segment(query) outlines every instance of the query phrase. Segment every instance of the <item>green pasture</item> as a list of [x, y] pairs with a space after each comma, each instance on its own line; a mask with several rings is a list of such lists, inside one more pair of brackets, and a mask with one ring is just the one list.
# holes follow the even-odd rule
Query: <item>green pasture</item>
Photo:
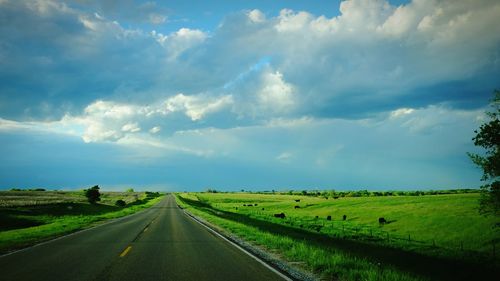
[[[498, 222], [498, 218], [480, 216], [477, 210], [479, 197], [478, 193], [418, 196], [345, 197], [336, 199], [330, 198], [305, 196], [238, 193], [200, 193], [195, 195], [201, 200], [223, 210], [234, 212], [276, 222], [285, 222], [294, 226], [306, 228], [320, 225], [320, 232], [333, 234], [337, 233], [378, 237], [382, 239], [388, 237], [395, 242], [399, 240], [403, 243], [412, 242], [454, 249], [478, 251], [484, 253], [491, 253], [494, 243], [498, 243], [500, 235], [499, 228], [493, 226]], [[272, 214], [284, 212], [287, 217], [283, 220], [274, 218]], [[383, 224], [378, 224], [381, 216], [389, 223]], [[327, 216], [331, 216], [331, 221], [326, 220]], [[251, 204], [256, 206], [242, 206]], [[343, 221], [343, 214], [347, 219]]]

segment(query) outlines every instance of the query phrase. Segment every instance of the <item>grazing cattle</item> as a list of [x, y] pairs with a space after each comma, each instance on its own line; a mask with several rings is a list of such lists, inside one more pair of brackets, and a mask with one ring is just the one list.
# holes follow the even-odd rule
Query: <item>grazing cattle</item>
[[381, 217], [378, 219], [379, 223], [380, 224], [384, 224], [388, 222], [384, 219], [386, 218]]
[[257, 206], [259, 204], [255, 203], [254, 206]]
[[332, 198], [337, 199], [339, 198], [339, 196], [335, 196]]
[[285, 218], [285, 214], [284, 213], [280, 213], [278, 214], [274, 214], [274, 217], [284, 219]]
[[293, 208], [298, 209], [301, 207], [297, 205]]
[[236, 210], [238, 210], [238, 207], [235, 207]]
[[316, 219], [318, 219], [320, 217], [316, 215], [315, 218]]
[[262, 210], [265, 210], [263, 207]]
[[330, 221], [331, 221], [331, 215], [329, 215], [328, 217], [327, 215], [327, 220]]
[[348, 218], [347, 217], [346, 215], [343, 215], [343, 219], [344, 221]]
[[247, 206], [254, 206], [251, 204], [247, 204]]
[[295, 202], [300, 202], [300, 199], [295, 199]]
[[246, 204], [243, 204], [243, 206], [246, 206]]

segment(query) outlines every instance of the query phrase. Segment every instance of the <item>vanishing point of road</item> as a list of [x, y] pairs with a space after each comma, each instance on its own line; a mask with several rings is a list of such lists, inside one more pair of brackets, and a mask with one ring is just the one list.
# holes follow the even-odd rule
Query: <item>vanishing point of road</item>
[[51, 281], [64, 280], [123, 280], [180, 280], [284, 280], [281, 276], [250, 256], [213, 233], [187, 215], [177, 205], [172, 195], [168, 195], [158, 204], [142, 212], [26, 249], [0, 257], [1, 281], [44, 280]]

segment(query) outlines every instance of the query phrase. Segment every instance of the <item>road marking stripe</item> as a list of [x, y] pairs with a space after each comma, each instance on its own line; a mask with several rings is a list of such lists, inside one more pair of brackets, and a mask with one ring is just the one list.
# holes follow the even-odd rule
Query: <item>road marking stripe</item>
[[193, 220], [198, 223], [217, 236], [226, 241], [249, 256], [266, 267], [267, 268], [282, 278], [287, 281], [293, 281], [293, 279], [292, 279], [276, 269], [268, 264], [264, 261], [255, 255], [251, 253], [234, 242], [230, 240], [213, 229], [206, 225], [200, 221], [195, 217], [189, 214], [184, 210], [183, 210], [185, 215], [186, 215]]
[[123, 257], [127, 255], [130, 250], [131, 250], [132, 246], [128, 246], [120, 255], [120, 257]]

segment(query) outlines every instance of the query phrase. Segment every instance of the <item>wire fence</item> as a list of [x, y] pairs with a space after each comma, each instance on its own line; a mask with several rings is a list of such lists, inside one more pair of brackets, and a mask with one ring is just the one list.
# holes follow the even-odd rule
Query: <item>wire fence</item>
[[314, 218], [286, 216], [283, 218], [276, 218], [271, 214], [264, 212], [255, 211], [250, 213], [244, 213], [251, 218], [271, 222], [326, 235], [337, 238], [379, 243], [399, 248], [410, 248], [418, 251], [444, 253], [448, 255], [459, 256], [466, 258], [493, 259], [496, 263], [499, 259], [498, 246], [496, 240], [490, 241], [486, 246], [483, 241], [471, 239], [467, 240], [443, 241], [440, 239], [419, 239], [418, 235], [408, 232], [403, 234], [384, 230], [384, 224], [380, 224], [377, 228], [371, 225], [354, 224], [347, 221], [332, 220], [328, 220], [324, 218]]

